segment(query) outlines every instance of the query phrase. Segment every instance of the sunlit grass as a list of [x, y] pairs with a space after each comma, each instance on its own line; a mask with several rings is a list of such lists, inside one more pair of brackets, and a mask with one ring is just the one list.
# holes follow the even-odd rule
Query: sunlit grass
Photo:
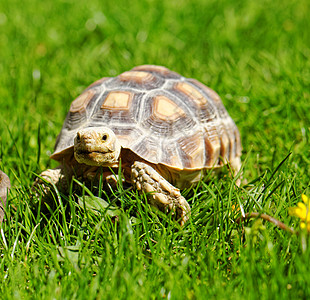
[[[0, 41], [1, 47], [0, 84], [0, 168], [9, 175], [13, 186], [0, 236], [0, 262], [1, 298], [6, 299], [114, 299], [226, 299], [309, 298], [309, 237], [299, 229], [299, 220], [289, 215], [289, 208], [297, 205], [303, 194], [309, 195], [310, 85], [310, 57], [309, 4], [307, 0], [295, 1], [138, 1], [131, 3], [124, 1], [28, 1], [20, 2], [14, 0], [0, 3]], [[229, 176], [212, 177], [192, 188], [182, 192], [193, 208], [190, 220], [182, 229], [172, 218], [149, 207], [145, 198], [130, 188], [119, 185], [116, 191], [87, 188], [81, 182], [66, 195], [54, 193], [54, 199], [47, 205], [32, 197], [30, 189], [35, 176], [48, 167], [57, 166], [49, 158], [71, 101], [89, 84], [104, 76], [114, 76], [144, 62], [163, 65], [188, 77], [196, 78], [217, 91], [240, 130], [243, 143], [244, 177], [249, 184], [237, 188]], [[267, 214], [294, 228], [300, 235], [294, 235], [260, 219], [246, 219], [237, 224], [242, 213], [256, 212]]]

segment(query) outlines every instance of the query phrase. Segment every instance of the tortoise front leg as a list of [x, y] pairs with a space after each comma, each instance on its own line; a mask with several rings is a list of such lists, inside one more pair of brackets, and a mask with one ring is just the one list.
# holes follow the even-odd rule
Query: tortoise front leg
[[185, 198], [181, 195], [180, 190], [176, 188], [172, 185], [158, 173], [155, 169], [148, 165], [144, 163], [140, 162], [135, 162], [131, 168], [131, 180], [134, 187], [138, 190], [146, 193], [150, 204], [164, 212], [171, 211], [176, 215], [176, 219], [180, 220], [180, 224], [183, 225], [189, 218], [190, 212], [191, 210], [189, 205]]
[[50, 183], [54, 185], [61, 191], [65, 191], [68, 187], [68, 176], [66, 176], [66, 173], [62, 165], [58, 167], [53, 169], [48, 169], [42, 172], [34, 181], [32, 189], [38, 197], [40, 194], [40, 189], [43, 193], [43, 196], [49, 194], [51, 188], [49, 184]]

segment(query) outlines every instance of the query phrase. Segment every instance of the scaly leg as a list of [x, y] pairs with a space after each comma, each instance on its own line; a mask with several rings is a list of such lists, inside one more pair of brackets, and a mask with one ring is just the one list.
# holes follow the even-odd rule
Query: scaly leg
[[43, 196], [49, 194], [51, 188], [48, 183], [51, 183], [55, 185], [59, 190], [63, 191], [67, 189], [68, 187], [67, 177], [62, 166], [60, 166], [54, 169], [48, 169], [42, 172], [34, 181], [32, 189], [38, 197], [42, 193], [38, 192], [41, 190], [43, 192]]
[[185, 198], [181, 195], [180, 190], [176, 188], [172, 185], [165, 179], [154, 169], [150, 166], [144, 163], [140, 162], [135, 162], [131, 168], [131, 180], [133, 185], [137, 190], [142, 191], [146, 193], [150, 204], [164, 212], [171, 211], [175, 214], [176, 219], [180, 220], [180, 224], [183, 225], [189, 218], [190, 212], [191, 210], [189, 205]]

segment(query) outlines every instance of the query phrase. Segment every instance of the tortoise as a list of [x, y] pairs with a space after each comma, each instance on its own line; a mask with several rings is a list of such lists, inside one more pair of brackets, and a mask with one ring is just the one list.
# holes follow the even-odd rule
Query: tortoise
[[4, 212], [6, 205], [7, 200], [7, 196], [11, 186], [9, 177], [2, 171], [0, 169], [0, 224], [2, 223], [4, 216]]
[[139, 191], [146, 193], [149, 203], [165, 212], [171, 211], [174, 216], [183, 225], [189, 217], [191, 207], [179, 191], [198, 181], [208, 170], [218, 169], [229, 163], [235, 174], [240, 170], [241, 142], [238, 128], [227, 112], [218, 94], [195, 79], [188, 79], [162, 66], [150, 65], [140, 65], [113, 78], [105, 77], [93, 83], [78, 97], [72, 102], [60, 133], [57, 139], [54, 152], [50, 157], [62, 164], [55, 169], [49, 169], [43, 172], [40, 177], [54, 183], [59, 187], [67, 186], [66, 181], [73, 175], [91, 179], [100, 166], [107, 182], [111, 182], [120, 164], [122, 169], [123, 178]]

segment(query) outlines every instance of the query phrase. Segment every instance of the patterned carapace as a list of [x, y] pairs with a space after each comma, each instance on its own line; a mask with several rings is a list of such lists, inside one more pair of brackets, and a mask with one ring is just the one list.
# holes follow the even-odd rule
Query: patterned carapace
[[114, 78], [102, 78], [91, 85], [76, 99], [72, 103], [62, 130], [57, 140], [54, 153], [51, 158], [61, 161], [63, 152], [73, 146], [73, 141], [78, 129], [90, 127], [106, 126], [113, 130], [120, 142], [123, 148], [127, 148], [145, 160], [155, 164], [159, 163], [175, 169], [199, 169], [219, 167], [241, 155], [241, 145], [239, 131], [224, 107], [219, 96], [212, 90], [196, 80], [186, 78], [162, 66], [145, 65], [134, 68], [130, 71], [125, 72]]

